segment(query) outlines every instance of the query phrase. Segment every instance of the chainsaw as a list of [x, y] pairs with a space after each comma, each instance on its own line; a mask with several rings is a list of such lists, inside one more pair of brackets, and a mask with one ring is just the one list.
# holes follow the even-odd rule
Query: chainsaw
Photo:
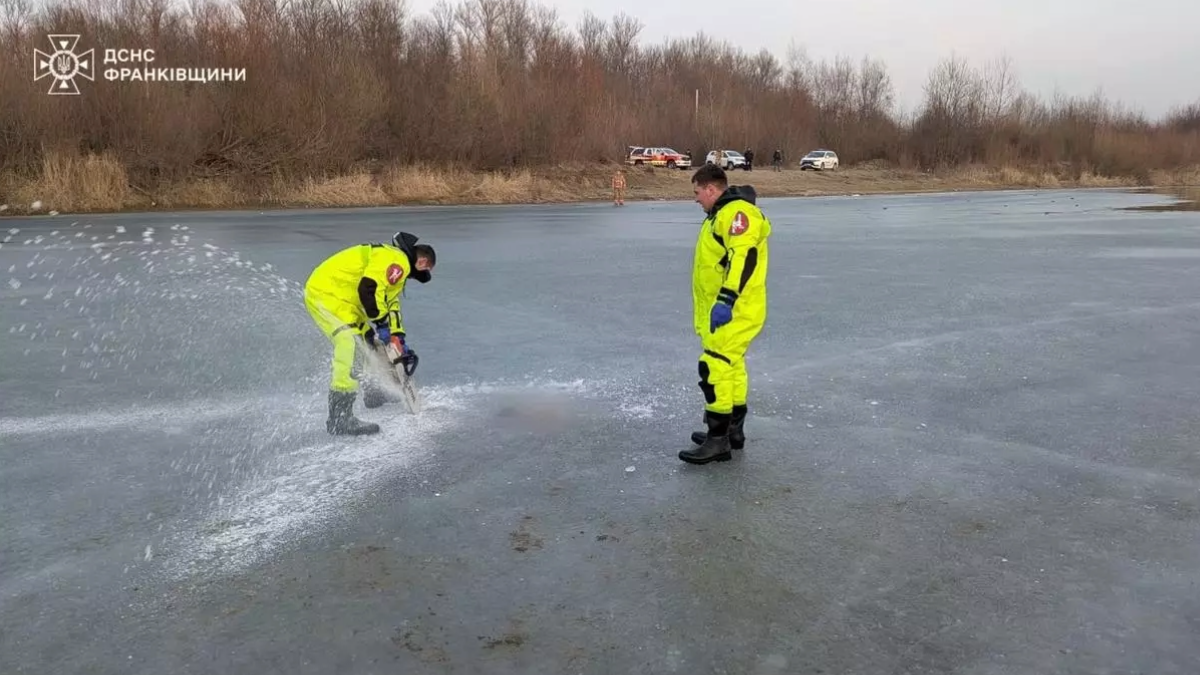
[[415, 414], [421, 409], [421, 399], [416, 387], [413, 377], [419, 361], [417, 354], [410, 349], [401, 350], [399, 336], [395, 336], [383, 346], [382, 355], [390, 366], [389, 370], [400, 391], [409, 412]]

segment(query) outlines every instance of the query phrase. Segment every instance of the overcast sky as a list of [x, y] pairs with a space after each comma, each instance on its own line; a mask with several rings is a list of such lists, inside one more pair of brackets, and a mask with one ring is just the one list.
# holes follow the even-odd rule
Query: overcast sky
[[[846, 55], [857, 61], [867, 54], [885, 61], [894, 83], [899, 104], [910, 109], [919, 103], [925, 78], [938, 60], [954, 52], [976, 64], [1007, 53], [1012, 59], [1024, 87], [1047, 98], [1057, 89], [1067, 94], [1088, 96], [1099, 88], [1109, 99], [1119, 99], [1155, 118], [1172, 106], [1200, 100], [1200, 0], [843, 0], [529, 0], [533, 4], [555, 7], [564, 23], [574, 29], [586, 9], [607, 21], [622, 11], [642, 21], [641, 40], [657, 42], [669, 37], [689, 37], [701, 31], [736, 43], [753, 53], [764, 47], [784, 60], [790, 40], [802, 45], [814, 60]], [[436, 4], [436, 0], [407, 0], [411, 10], [424, 15]]]

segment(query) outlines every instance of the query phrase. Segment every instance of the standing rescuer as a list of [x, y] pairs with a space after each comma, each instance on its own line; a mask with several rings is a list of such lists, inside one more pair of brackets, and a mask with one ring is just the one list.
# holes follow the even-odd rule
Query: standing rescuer
[[623, 206], [625, 193], [627, 184], [624, 169], [618, 169], [614, 174], [612, 180], [612, 186], [614, 193], [614, 206]]
[[744, 423], [747, 413], [748, 378], [744, 360], [748, 347], [761, 331], [767, 316], [768, 237], [771, 231], [770, 222], [756, 205], [756, 192], [752, 186], [728, 186], [725, 172], [719, 165], [709, 164], [697, 169], [692, 178], [695, 200], [706, 212], [696, 243], [692, 281], [695, 331], [701, 339], [702, 352], [699, 359], [699, 386], [704, 396], [707, 432], [693, 432], [692, 439], [700, 447], [679, 452], [680, 460], [698, 464], [731, 459], [731, 450], [744, 448]]
[[336, 253], [316, 267], [306, 282], [304, 294], [305, 304], [314, 321], [333, 344], [332, 373], [329, 396], [328, 432], [335, 435], [357, 435], [379, 433], [378, 424], [364, 422], [353, 415], [353, 407], [359, 386], [353, 372], [356, 344], [367, 339], [378, 346], [393, 341], [403, 354], [409, 352], [399, 309], [399, 299], [409, 277], [425, 284], [431, 279], [436, 260], [434, 249], [426, 244], [417, 244], [418, 237], [405, 232], [397, 232], [389, 243], [368, 243], [351, 246]]

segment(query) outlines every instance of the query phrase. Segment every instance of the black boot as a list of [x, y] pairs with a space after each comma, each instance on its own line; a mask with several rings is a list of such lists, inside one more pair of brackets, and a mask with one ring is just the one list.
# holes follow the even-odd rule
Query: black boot
[[705, 417], [709, 428], [702, 443], [697, 449], [681, 451], [678, 456], [683, 461], [695, 464], [705, 464], [712, 461], [726, 461], [731, 459], [730, 436], [730, 414], [710, 413]]
[[[745, 441], [744, 430], [744, 423], [748, 410], [746, 405], [733, 406], [729, 435], [730, 447], [736, 450], [740, 450], [744, 448]], [[695, 444], [704, 444], [707, 432], [702, 431], [692, 432], [691, 439]]]
[[362, 421], [353, 415], [353, 406], [357, 394], [353, 392], [345, 392], [329, 391], [329, 417], [327, 421], [327, 431], [334, 435], [355, 435], [374, 434], [380, 431], [379, 425]]

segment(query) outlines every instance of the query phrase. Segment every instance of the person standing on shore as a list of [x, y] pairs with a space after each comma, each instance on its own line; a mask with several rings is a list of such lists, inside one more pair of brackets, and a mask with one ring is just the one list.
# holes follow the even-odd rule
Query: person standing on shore
[[612, 178], [612, 185], [614, 197], [614, 206], [623, 206], [626, 187], [626, 181], [624, 169], [618, 169], [614, 174]]
[[745, 354], [765, 323], [767, 312], [768, 239], [771, 233], [770, 221], [756, 204], [756, 192], [752, 186], [728, 186], [726, 173], [719, 165], [707, 164], [697, 170], [692, 178], [695, 200], [707, 213], [697, 237], [692, 278], [694, 328], [701, 341], [702, 352], [699, 358], [699, 385], [704, 397], [707, 432], [695, 432], [691, 438], [700, 447], [679, 452], [679, 458], [686, 462], [700, 464], [731, 459], [731, 450], [744, 448], [744, 423], [748, 410], [748, 377], [745, 365]]

